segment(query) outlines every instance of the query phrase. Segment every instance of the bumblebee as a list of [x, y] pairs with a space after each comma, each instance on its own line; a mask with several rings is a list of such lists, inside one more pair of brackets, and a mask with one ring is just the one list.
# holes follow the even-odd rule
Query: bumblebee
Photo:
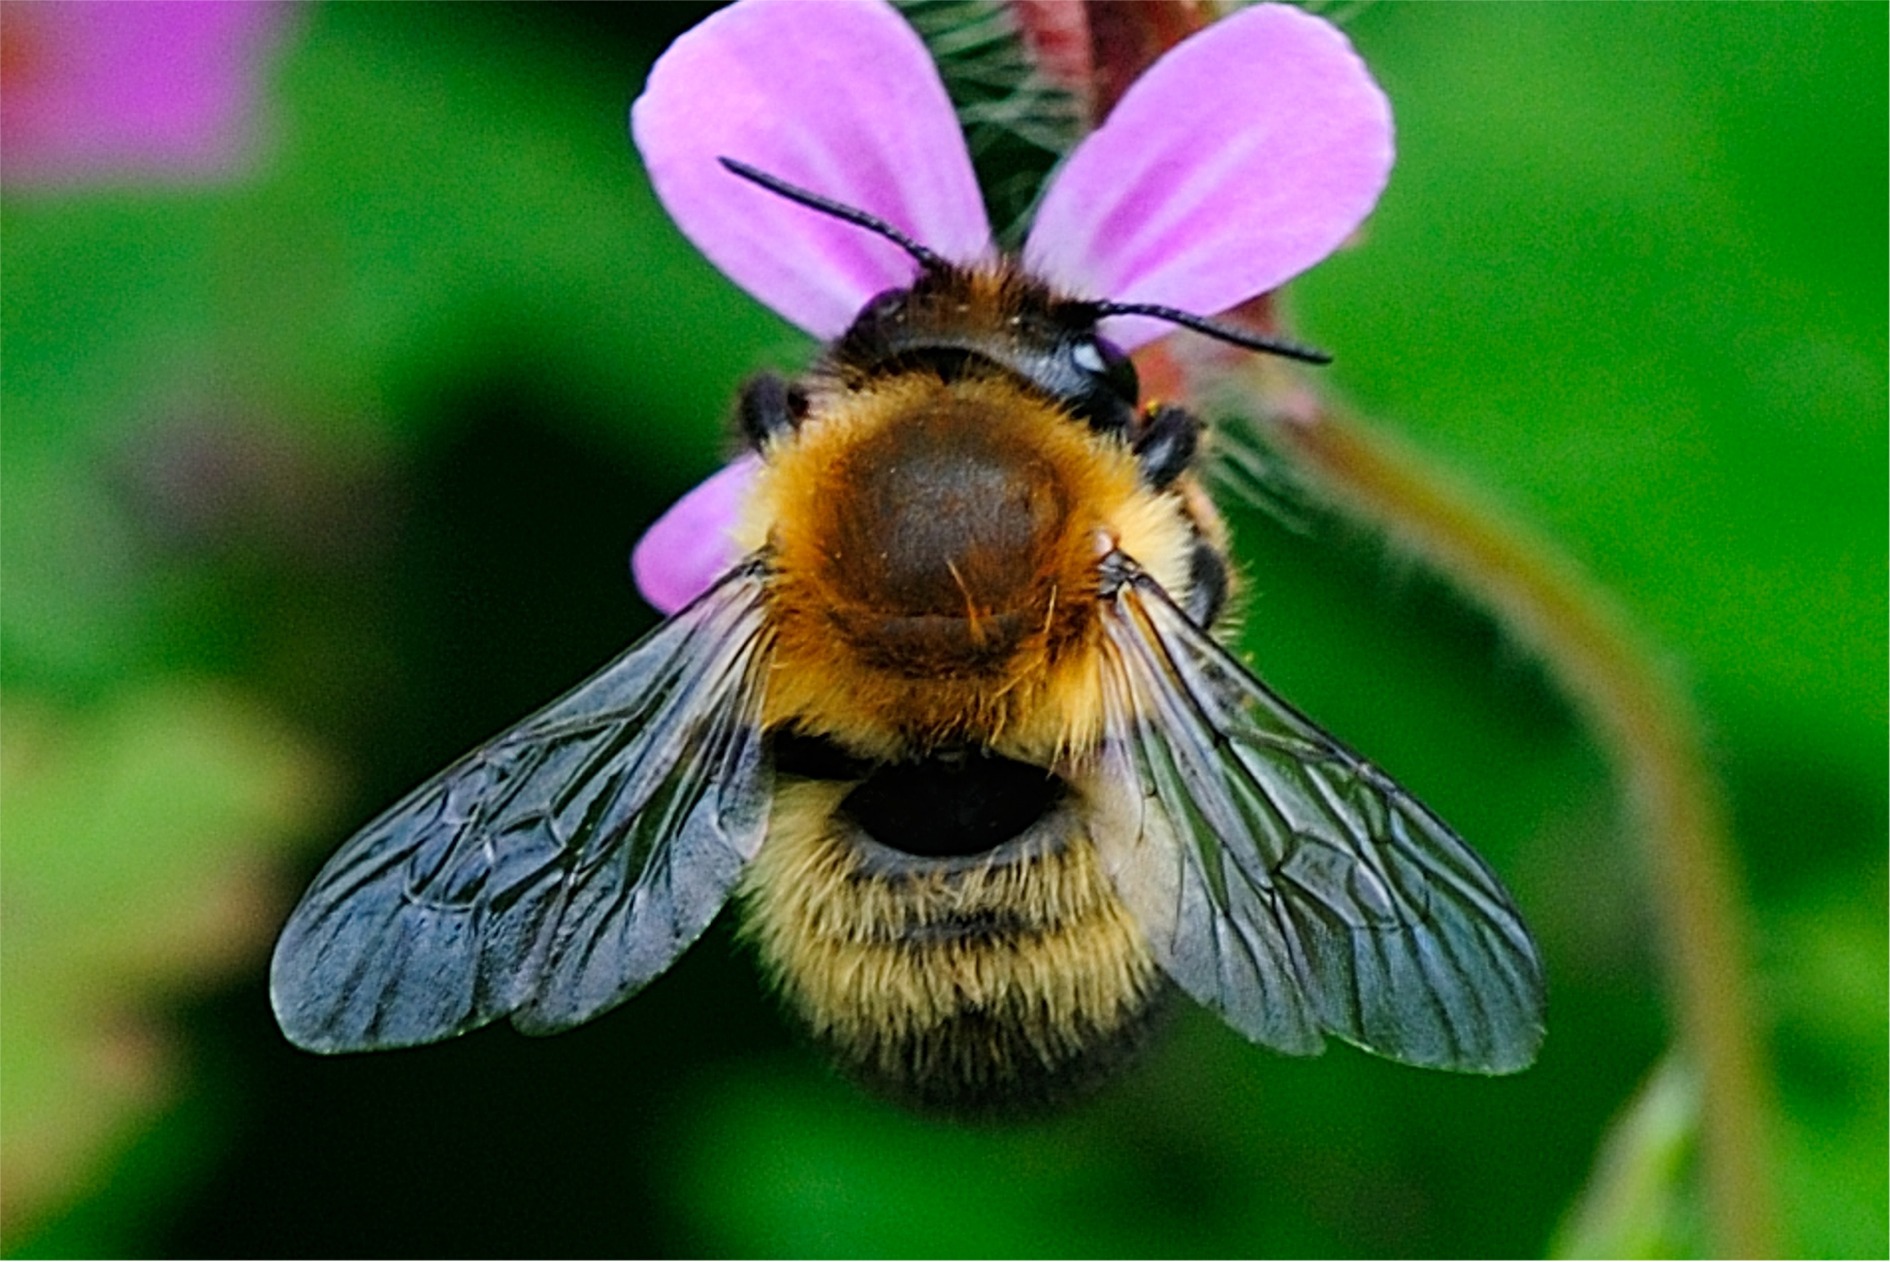
[[505, 1016], [529, 1034], [565, 1030], [618, 1005], [671, 965], [733, 896], [770, 977], [841, 1067], [873, 1089], [924, 1110], [968, 1116], [1032, 1111], [1078, 1096], [1127, 1058], [1177, 989], [1254, 1041], [1290, 1054], [1317, 1053], [1327, 1034], [1412, 1065], [1501, 1074], [1530, 1064], [1543, 1037], [1541, 968], [1528, 932], [1498, 879], [1438, 817], [1275, 695], [1209, 633], [1224, 617], [1230, 587], [1224, 528], [1199, 481], [1200, 422], [1181, 408], [1142, 402], [1133, 365], [1097, 331], [1107, 315], [1150, 315], [1259, 350], [1319, 360], [1317, 353], [1183, 312], [1060, 295], [1012, 263], [952, 264], [883, 221], [725, 158], [735, 174], [899, 244], [920, 266], [915, 283], [876, 296], [803, 379], [762, 376], [743, 390], [737, 416], [762, 468], [737, 530], [744, 557], [705, 593], [571, 693], [461, 759], [361, 830], [325, 867], [286, 926], [272, 964], [272, 1003], [289, 1039], [319, 1053], [402, 1047], [455, 1036]]

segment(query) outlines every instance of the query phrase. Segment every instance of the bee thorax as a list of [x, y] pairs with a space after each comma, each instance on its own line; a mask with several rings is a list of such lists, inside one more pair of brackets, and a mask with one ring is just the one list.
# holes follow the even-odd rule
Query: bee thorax
[[1054, 600], [1072, 496], [1060, 470], [979, 401], [944, 391], [847, 452], [839, 472], [850, 492], [834, 501], [822, 525], [819, 552], [824, 584], [833, 594], [836, 629], [864, 656], [882, 666], [924, 674], [1000, 668], [1028, 636], [1043, 627]]
[[770, 446], [752, 535], [770, 551], [774, 658], [767, 700], [768, 725], [832, 736], [856, 753], [895, 760], [954, 745], [1003, 748], [1017, 756], [1046, 759], [1093, 739], [1099, 703], [1094, 650], [1099, 631], [1098, 535], [1135, 546], [1143, 565], [1157, 565], [1187, 537], [1187, 527], [1174, 498], [1144, 487], [1128, 444], [1078, 423], [1063, 408], [996, 369], [952, 378], [917, 369], [855, 385], [824, 377], [810, 387], [808, 420], [790, 437]]

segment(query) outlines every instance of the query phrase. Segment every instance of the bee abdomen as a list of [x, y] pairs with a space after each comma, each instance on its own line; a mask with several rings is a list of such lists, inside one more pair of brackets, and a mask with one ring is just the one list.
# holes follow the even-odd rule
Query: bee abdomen
[[846, 1072], [883, 1095], [929, 1111], [967, 1117], [1027, 1114], [1055, 1107], [1098, 1086], [1138, 1051], [1167, 990], [1144, 939], [1097, 861], [1077, 804], [1067, 797], [1050, 804], [1014, 836], [979, 854], [942, 858], [905, 854], [869, 832], [843, 806], [850, 786], [792, 781], [779, 787], [770, 835], [748, 877], [748, 928], [783, 993]]
[[1004, 1008], [964, 1008], [941, 1021], [896, 1037], [881, 1031], [825, 1033], [821, 1037], [842, 1068], [865, 1087], [894, 1102], [917, 1111], [966, 1120], [1001, 1120], [1025, 1118], [1055, 1112], [1092, 1094], [1136, 1060], [1167, 1007], [1161, 1001], [1169, 991], [1157, 987], [1143, 1003], [1106, 1028], [1087, 1023], [1057, 1025], [1046, 1022], [1041, 1014]]

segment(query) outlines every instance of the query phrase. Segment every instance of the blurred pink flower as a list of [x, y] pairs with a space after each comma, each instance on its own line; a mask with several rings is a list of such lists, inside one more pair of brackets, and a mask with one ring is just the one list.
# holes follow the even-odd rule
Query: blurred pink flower
[[[916, 261], [893, 243], [744, 182], [719, 165], [724, 155], [881, 218], [954, 263], [974, 264], [993, 251], [986, 213], [957, 117], [922, 40], [885, 0], [741, 0], [685, 33], [659, 60], [632, 111], [632, 130], [658, 195], [681, 229], [731, 280], [818, 338], [838, 336], [873, 295], [915, 282]], [[1103, 123], [1076, 146], [1045, 190], [1021, 256], [1027, 269], [1071, 297], [1163, 305], [1213, 315], [1273, 289], [1334, 251], [1370, 212], [1388, 177], [1393, 155], [1390, 105], [1342, 33], [1321, 19], [1285, 5], [1256, 5], [1205, 28], [1167, 52], [1123, 94]], [[667, 614], [704, 590], [736, 560], [727, 532], [759, 461], [746, 458], [683, 497], [637, 545], [635, 573], [646, 599]], [[1103, 322], [1110, 339], [1128, 350], [1163, 335], [1172, 326], [1130, 316]]]
[[207, 179], [231, 174], [253, 153], [263, 67], [289, 9], [274, 0], [9, 0], [0, 7], [0, 178], [8, 187]]

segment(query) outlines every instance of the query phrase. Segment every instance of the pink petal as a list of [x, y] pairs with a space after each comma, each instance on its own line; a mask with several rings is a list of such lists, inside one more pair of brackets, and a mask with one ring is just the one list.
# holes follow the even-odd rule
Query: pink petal
[[263, 62], [287, 15], [284, 5], [234, 0], [225, 3], [89, 2], [42, 0], [6, 6], [5, 67], [0, 82], [0, 147], [5, 153], [5, 182], [10, 186], [128, 178], [198, 178], [226, 174], [247, 156], [253, 142]]
[[739, 458], [686, 493], [649, 528], [632, 550], [631, 569], [637, 588], [654, 608], [667, 615], [675, 613], [709, 588], [741, 558], [732, 534], [740, 509], [760, 469], [760, 459], [752, 454]]
[[959, 125], [931, 58], [913, 29], [884, 0], [742, 0], [690, 29], [658, 61], [632, 111], [632, 130], [657, 194], [686, 236], [733, 280], [786, 318], [823, 339], [839, 335], [873, 294], [913, 282], [917, 266], [900, 248], [866, 231], [790, 202], [726, 172], [716, 158], [733, 157], [796, 185], [878, 216], [949, 259], [970, 261], [989, 250], [990, 228]]
[[[1033, 271], [1078, 297], [1163, 304], [1210, 316], [1278, 286], [1333, 251], [1370, 212], [1388, 177], [1393, 157], [1390, 105], [1345, 37], [1331, 24], [1294, 8], [1268, 4], [1243, 10], [1205, 29], [1171, 50], [1128, 90], [1102, 127], [1079, 144], [1044, 196], [1023, 255]], [[1110, 335], [1130, 349], [1173, 328], [1145, 319], [1111, 321]]]

